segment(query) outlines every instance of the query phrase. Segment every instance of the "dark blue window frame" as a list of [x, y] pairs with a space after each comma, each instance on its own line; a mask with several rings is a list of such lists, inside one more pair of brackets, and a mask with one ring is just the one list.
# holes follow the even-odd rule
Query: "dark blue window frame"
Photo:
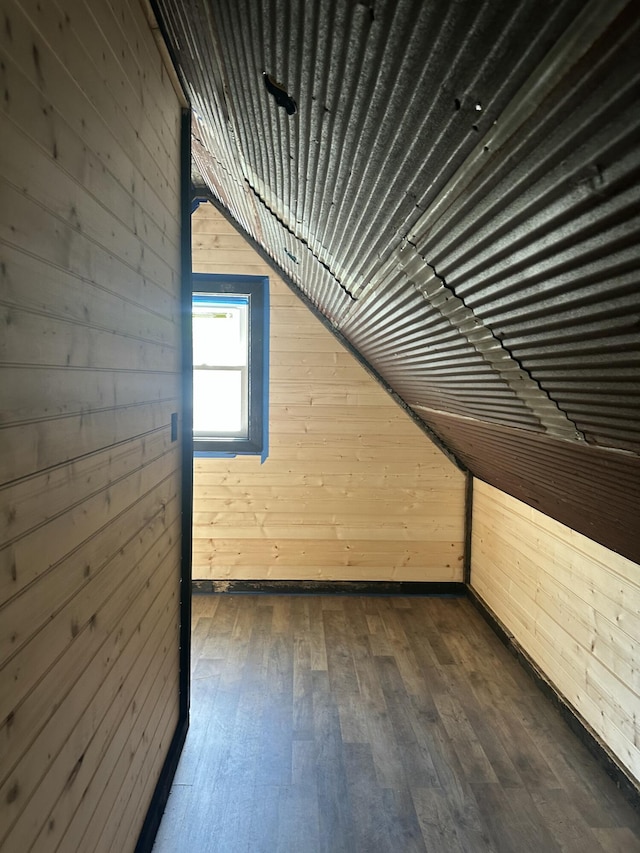
[[194, 457], [232, 457], [238, 455], [260, 455], [263, 463], [268, 454], [268, 398], [269, 376], [269, 277], [261, 276], [227, 275], [198, 273], [192, 275], [192, 289], [195, 297], [208, 293], [248, 298], [249, 308], [248, 331], [248, 388], [249, 392], [248, 411], [248, 438], [199, 438], [193, 437]]

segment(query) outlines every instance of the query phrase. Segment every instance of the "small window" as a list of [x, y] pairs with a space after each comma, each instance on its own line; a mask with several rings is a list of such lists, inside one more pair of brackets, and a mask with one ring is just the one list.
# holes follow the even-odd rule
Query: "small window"
[[199, 274], [193, 276], [193, 415], [194, 451], [197, 456], [255, 454], [267, 457], [268, 400], [268, 278], [252, 276], [228, 276]]

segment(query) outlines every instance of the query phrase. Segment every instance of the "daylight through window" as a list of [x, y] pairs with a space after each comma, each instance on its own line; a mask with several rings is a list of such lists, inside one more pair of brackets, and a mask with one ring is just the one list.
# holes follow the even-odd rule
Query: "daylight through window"
[[229, 297], [217, 294], [194, 295], [193, 315], [194, 419], [194, 436], [200, 438], [235, 437], [248, 438], [248, 297]]
[[254, 276], [227, 276], [198, 274], [193, 276], [193, 418], [194, 452], [198, 455], [260, 454], [265, 459], [267, 450], [268, 352], [268, 279]]

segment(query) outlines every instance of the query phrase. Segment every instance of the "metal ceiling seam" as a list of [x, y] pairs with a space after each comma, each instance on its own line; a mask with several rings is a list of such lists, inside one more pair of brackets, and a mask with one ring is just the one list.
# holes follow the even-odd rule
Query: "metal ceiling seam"
[[[544, 374], [544, 352], [540, 357], [542, 360], [542, 375], [539, 375], [537, 370], [534, 369], [535, 364], [527, 363], [525, 368], [527, 373], [534, 376], [539, 381], [535, 383], [538, 387], [538, 392], [543, 389], [538, 383], [544, 379], [544, 389], [543, 393], [550, 397], [554, 396], [552, 392], [555, 388], [555, 383], [549, 381]], [[378, 285], [381, 282], [375, 280], [370, 282], [366, 293], [359, 293], [360, 297], [358, 307], [358, 313], [362, 315], [366, 313], [367, 309], [371, 307], [366, 304], [371, 296], [373, 292], [380, 293]], [[526, 264], [523, 270], [527, 271], [527, 266], [531, 269], [532, 258], [526, 258], [518, 264], [515, 268], [512, 262], [510, 270], [506, 270], [508, 276], [513, 279], [514, 285], [521, 285], [523, 268], [522, 263]], [[462, 285], [466, 291], [470, 286], [468, 274], [469, 270], [465, 276], [457, 275], [458, 271], [456, 269], [456, 279], [452, 284], [451, 289], [458, 293], [458, 285], [462, 291]], [[575, 215], [571, 221], [570, 231], [572, 231], [570, 253], [572, 256], [572, 263], [576, 261], [575, 255], [576, 251], [575, 240], [575, 229], [579, 226], [580, 222], [575, 222]], [[514, 355], [517, 362], [522, 366], [522, 356], [526, 357], [526, 347], [520, 350], [509, 341], [508, 349], [510, 353]], [[602, 251], [602, 223], [599, 219], [598, 224], [598, 233], [594, 232], [594, 251]], [[504, 280], [505, 270], [503, 264], [500, 268], [496, 267], [496, 286], [500, 288], [501, 293], [504, 293]], [[617, 163], [617, 169], [623, 182], [621, 185], [624, 186], [624, 182], [628, 177], [622, 163]], [[619, 204], [615, 204], [612, 208], [612, 215], [616, 221], [621, 216]], [[636, 202], [635, 198], [631, 192], [629, 195], [629, 210], [633, 210], [633, 207]], [[487, 312], [478, 307], [478, 316], [482, 315], [482, 319], [487, 322], [485, 315]], [[486, 275], [486, 271], [478, 281], [482, 281], [483, 286], [487, 284]], [[395, 264], [395, 255], [392, 254], [389, 260], [392, 268]], [[587, 230], [595, 228], [587, 219], [585, 226]], [[544, 247], [545, 240], [541, 239], [540, 243], [544, 246], [543, 251], [550, 252], [545, 245]], [[570, 218], [565, 213], [561, 211], [562, 218], [566, 221]], [[561, 393], [554, 398], [557, 400], [565, 400]], [[539, 262], [540, 258], [536, 258], [536, 271], [539, 271]], [[548, 289], [548, 278], [543, 279], [546, 289]], [[575, 306], [580, 304], [576, 296], [575, 304], [572, 306], [575, 312]], [[622, 229], [628, 231], [629, 226], [626, 222]], [[578, 423], [578, 418], [573, 418], [574, 425]], [[585, 422], [580, 417], [579, 420], [583, 426]], [[544, 224], [547, 229], [549, 224], [547, 220]], [[376, 311], [377, 307], [371, 311], [372, 315]], [[612, 373], [616, 365], [611, 365]], [[447, 233], [447, 242], [451, 238]], [[343, 321], [343, 325], [348, 325], [348, 322]], [[530, 232], [526, 236], [530, 240]], [[556, 424], [557, 424], [557, 418], [553, 417]], [[554, 247], [553, 251], [557, 252], [557, 248]], [[582, 258], [584, 253], [579, 253]], [[609, 430], [612, 434], [613, 427]], [[496, 306], [491, 306], [495, 310]], [[449, 283], [448, 276], [446, 281]], [[477, 250], [477, 246], [473, 248]], [[510, 246], [510, 250], [514, 247]]]
[[[320, 121], [316, 120], [317, 127], [314, 135], [309, 134], [308, 147], [315, 146], [317, 151], [317, 166], [311, 186], [310, 205], [303, 213], [302, 219], [318, 225], [321, 229], [318, 234], [318, 243], [334, 265], [336, 255], [326, 244], [326, 226], [330, 218], [329, 209], [336, 206], [337, 195], [336, 190], [343, 162], [343, 155], [351, 150], [348, 145], [342, 144], [334, 162], [334, 153], [319, 143], [324, 138], [335, 138], [337, 127], [342, 139], [355, 130], [351, 109], [361, 78], [361, 73], [348, 73], [349, 68], [358, 67], [361, 72], [366, 56], [366, 47], [371, 23], [360, 4], [340, 4], [334, 9], [335, 21], [325, 41], [325, 50], [320, 71], [327, 70], [318, 77], [322, 81], [319, 96]], [[354, 38], [354, 28], [358, 23], [368, 22], [363, 39]], [[342, 39], [335, 39], [336, 33], [346, 34]], [[346, 278], [346, 270], [340, 270], [341, 278]], [[344, 16], [340, 27], [340, 15]], [[335, 97], [338, 90], [341, 97]], [[341, 132], [344, 125], [344, 137]], [[344, 104], [350, 105], [345, 110]]]
[[[573, 267], [563, 264], [558, 272], [541, 263], [532, 272], [522, 271], [518, 277], [504, 279], [489, 284], [474, 302], [474, 308], [480, 316], [493, 323], [499, 323], [502, 330], [520, 326], [528, 320], [535, 323], [537, 330], [554, 330], [554, 335], [563, 332], [568, 335], [581, 333], [566, 322], [581, 313], [586, 313], [585, 319], [600, 326], [601, 321], [628, 316], [637, 306], [637, 286], [640, 263], [635, 245], [630, 245], [606, 254], [598, 259], [579, 259]], [[607, 290], [603, 297], [603, 286], [606, 282]]]
[[[234, 143], [234, 159], [239, 160], [240, 171], [246, 179], [246, 154], [251, 153], [253, 162], [263, 163], [266, 158], [265, 134], [245, 134], [244, 127], [243, 115], [246, 110], [246, 104], [239, 105], [234, 98], [230, 98], [233, 117], [229, 131]], [[239, 43], [241, 57], [240, 69], [234, 66], [229, 66], [224, 61], [221, 49], [216, 45], [216, 58], [222, 69], [225, 76], [230, 78], [234, 91], [241, 87], [242, 81], [235, 78], [240, 72], [241, 67], [244, 72], [251, 64], [252, 57], [247, 56], [243, 50], [245, 43], [244, 39], [240, 38]], [[240, 35], [239, 28], [226, 21], [225, 10], [221, 7], [220, 14], [220, 26], [227, 39], [235, 39]], [[254, 103], [254, 87], [243, 88], [243, 95], [249, 102], [249, 108], [252, 114], [256, 114], [260, 108], [260, 102]], [[247, 25], [252, 29], [252, 22]], [[243, 142], [246, 150], [243, 152]]]
[[[461, 406], [491, 420], [525, 423], [532, 428], [542, 429], [539, 420], [502, 378], [449, 320], [425, 299], [423, 294], [409, 283], [405, 274], [395, 263], [390, 271], [388, 283], [379, 283], [380, 289], [376, 291], [376, 312], [367, 312], [361, 300], [348, 322], [342, 328], [349, 339], [375, 364], [386, 379], [397, 387], [403, 397], [412, 402], [424, 402], [429, 395], [429, 385], [441, 395], [447, 393], [450, 404], [459, 410]], [[500, 401], [492, 418], [483, 402], [476, 405], [471, 380], [480, 381], [490, 389], [494, 401]], [[483, 386], [481, 397], [486, 400], [486, 390]]]
[[[331, 313], [326, 306], [330, 304], [335, 304], [338, 311], [341, 301], [347, 301], [351, 298], [342, 289], [337, 287], [333, 276], [317, 263], [312, 253], [308, 247], [299, 244], [295, 247], [298, 254], [294, 261], [290, 254], [285, 255], [286, 261], [273, 252], [269, 252], [280, 268], [288, 268], [290, 277], [315, 305], [322, 305], [328, 319], [333, 323]], [[266, 242], [268, 247], [279, 245], [285, 247], [290, 233], [284, 224], [275, 217], [265, 208], [260, 211], [265, 230], [272, 235]], [[327, 295], [333, 293], [331, 297]]]
[[[300, 81], [303, 89], [307, 91], [311, 88], [309, 79], [315, 63], [315, 52], [317, 48], [317, 40], [313, 38], [313, 33], [317, 28], [319, 9], [318, 4], [303, 4], [300, 12], [296, 42], [300, 44], [309, 44], [312, 58], [308, 64], [303, 59], [303, 50], [297, 50], [295, 78]], [[304, 137], [304, 129], [308, 127], [311, 121], [312, 109], [312, 99], [307, 99], [304, 103], [298, 104], [299, 120], [294, 129], [296, 158], [295, 163], [290, 162], [290, 168], [297, 163], [300, 174], [307, 174], [309, 149], [307, 141]], [[298, 190], [296, 194], [294, 215], [296, 223], [303, 226], [302, 234], [308, 242], [310, 237], [308, 226], [303, 213], [306, 190], [306, 182], [301, 187], [298, 181]]]
[[[285, 254], [289, 277], [294, 281], [299, 289], [316, 305], [323, 305], [328, 320], [333, 323], [333, 319], [326, 307], [330, 302], [336, 306], [335, 310], [339, 313], [342, 304], [346, 303], [351, 298], [343, 290], [336, 287], [336, 283], [331, 274], [317, 263], [309, 247], [297, 244], [295, 248], [299, 255], [293, 260], [291, 253]], [[286, 225], [282, 223], [266, 208], [261, 207], [259, 213], [263, 230], [268, 236], [265, 242], [267, 252], [282, 270], [286, 268], [282, 265], [286, 262], [280, 255], [276, 255], [270, 248], [280, 246], [285, 249], [290, 233]], [[307, 265], [311, 265], [311, 270], [303, 275]], [[333, 294], [330, 298], [329, 293]]]
[[273, 193], [265, 182], [246, 165], [244, 169], [246, 179], [249, 185], [266, 208], [274, 215], [296, 240], [309, 248], [319, 264], [326, 268], [338, 285], [354, 299], [357, 298], [344, 282], [347, 277], [345, 269], [331, 257], [328, 254], [318, 239], [314, 238], [305, 228], [300, 228], [291, 211], [277, 195]]
[[467, 340], [524, 404], [536, 417], [545, 431], [554, 437], [572, 441], [584, 441], [584, 436], [577, 427], [541, 387], [538, 383], [511, 354], [491, 331], [455, 293], [410, 243], [406, 242], [396, 251], [397, 266], [403, 269], [409, 281], [423, 294], [425, 299], [444, 316]]
[[[212, 156], [208, 150], [199, 145], [192, 138], [192, 154], [204, 179], [211, 190], [233, 214], [241, 226], [251, 233], [256, 232], [255, 219], [250, 216], [249, 201], [244, 193], [236, 194], [226, 186], [223, 181], [219, 179], [217, 171], [211, 164]], [[238, 187], [236, 180], [231, 181]]]
[[[188, 56], [183, 57], [183, 62], [191, 72], [192, 78], [195, 82], [195, 100], [202, 115], [197, 115], [201, 126], [200, 131], [208, 140], [206, 147], [211, 155], [215, 151], [219, 151], [218, 167], [224, 170], [228, 179], [234, 184], [239, 184], [240, 177], [237, 159], [237, 147], [233, 142], [234, 132], [230, 130], [231, 120], [225, 93], [227, 86], [224, 76], [226, 72], [220, 58], [217, 36], [208, 6], [203, 13], [206, 17], [207, 38], [202, 45], [204, 26], [200, 27], [197, 34], [193, 34], [186, 42], [191, 48]], [[240, 207], [233, 201], [234, 193], [223, 190], [224, 183], [208, 163], [204, 171], [209, 184], [224, 200], [240, 219], [245, 228], [251, 220], [255, 227], [256, 215], [251, 216], [251, 204], [241, 190], [240, 197], [244, 203]], [[195, 48], [196, 44], [203, 49], [196, 62]], [[208, 94], [208, 98], [204, 101], [199, 92]], [[212, 82], [207, 72], [211, 73], [214, 78]], [[207, 124], [203, 124], [203, 116], [206, 117]], [[194, 15], [196, 7], [192, 3]], [[204, 150], [199, 153], [204, 156]]]
[[296, 233], [289, 223], [275, 210], [270, 207], [266, 199], [262, 198], [258, 190], [247, 181], [249, 187], [256, 197], [259, 203], [263, 205], [265, 208], [294, 239], [311, 253], [315, 259], [328, 273], [339, 287], [353, 300], [356, 298], [346, 286], [340, 280], [333, 272], [330, 268], [316, 253], [312, 247], [303, 237]]
[[[428, 414], [435, 414], [445, 416], [453, 416], [467, 421], [471, 424], [478, 423], [478, 418], [476, 414], [472, 415], [468, 414], [468, 410], [464, 410], [461, 406], [457, 412], [450, 407], [446, 409], [440, 409], [420, 402], [416, 402], [411, 404], [414, 409], [418, 411], [422, 411]], [[520, 429], [524, 429], [536, 434], [541, 434], [542, 430], [533, 428], [514, 418], [513, 423]], [[491, 420], [491, 416], [494, 409], [486, 407], [487, 416], [485, 420], [487, 426]], [[509, 426], [502, 418], [500, 422], [502, 426]], [[482, 411], [483, 406], [476, 406], [478, 410]], [[508, 419], [508, 415], [505, 415], [504, 418]]]

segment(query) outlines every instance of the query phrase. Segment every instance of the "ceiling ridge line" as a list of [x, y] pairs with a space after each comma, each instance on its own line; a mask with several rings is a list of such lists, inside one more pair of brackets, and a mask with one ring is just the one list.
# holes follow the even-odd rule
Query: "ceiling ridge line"
[[459, 470], [466, 474], [470, 471], [451, 446], [443, 440], [437, 431], [421, 418], [400, 394], [396, 392], [374, 365], [364, 356], [350, 339], [313, 302], [310, 297], [295, 281], [290, 274], [234, 217], [230, 210], [212, 193], [208, 201], [224, 217], [249, 245], [267, 264], [321, 324], [355, 359], [373, 380], [382, 388], [429, 439]]
[[[236, 151], [239, 165], [243, 180], [261, 203], [294, 238], [305, 246], [322, 267], [326, 269], [344, 291], [351, 297], [353, 301], [357, 301], [358, 297], [354, 292], [357, 288], [349, 288], [341, 282], [349, 276], [319, 239], [315, 239], [308, 223], [304, 223], [296, 217], [285, 200], [278, 197], [272, 193], [270, 188], [261, 177], [245, 159], [242, 151], [237, 146]], [[326, 256], [330, 260], [323, 260]], [[298, 223], [304, 226], [299, 228]]]
[[532, 375], [493, 332], [455, 292], [437, 271], [418, 251], [414, 244], [406, 239], [396, 252], [397, 264], [413, 287], [454, 327], [462, 334], [473, 348], [490, 367], [508, 386], [528, 410], [536, 417], [547, 434], [560, 439], [583, 443], [586, 437]]
[[329, 265], [318, 256], [309, 243], [304, 237], [298, 235], [292, 227], [274, 210], [269, 205], [259, 192], [245, 176], [244, 181], [257, 200], [280, 224], [298, 243], [306, 248], [312, 256], [329, 274], [338, 285], [354, 302], [357, 298], [340, 280], [331, 269]]

